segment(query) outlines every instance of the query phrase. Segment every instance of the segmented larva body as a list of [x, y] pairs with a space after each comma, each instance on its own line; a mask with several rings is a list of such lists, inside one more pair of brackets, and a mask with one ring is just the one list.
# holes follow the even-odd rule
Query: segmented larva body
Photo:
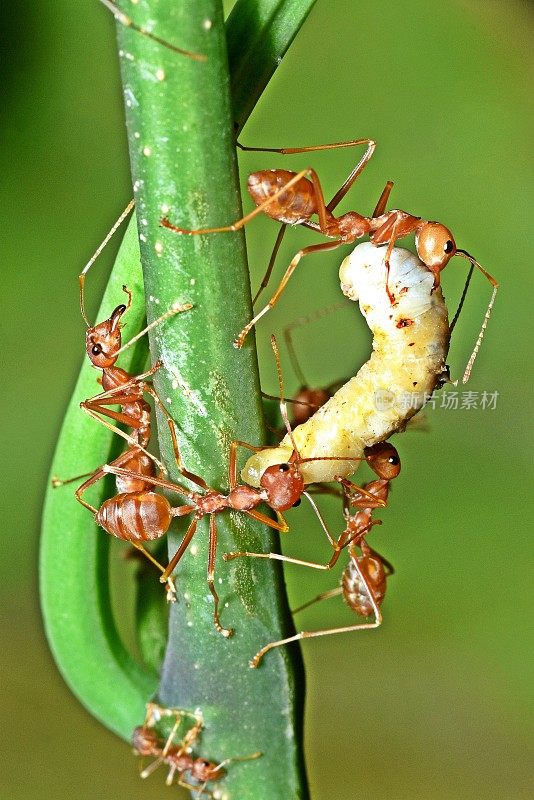
[[[371, 357], [343, 387], [305, 423], [295, 428], [293, 434], [301, 458], [334, 456], [361, 459], [365, 447], [383, 441], [400, 429], [424, 404], [446, 373], [445, 361], [450, 339], [447, 309], [440, 286], [432, 292], [434, 276], [416, 255], [403, 248], [394, 248], [391, 253], [388, 285], [395, 301], [392, 305], [386, 291], [385, 247], [378, 248], [370, 243], [361, 243], [340, 265], [340, 280], [343, 293], [352, 300], [359, 300], [360, 308], [373, 334], [373, 351]], [[249, 458], [242, 472], [243, 481], [258, 487], [261, 475], [268, 466], [288, 461], [294, 451], [290, 438], [287, 434], [278, 447], [261, 451]], [[356, 470], [360, 461], [321, 461], [305, 463], [300, 467], [305, 483], [329, 481], [338, 476], [346, 477]]]

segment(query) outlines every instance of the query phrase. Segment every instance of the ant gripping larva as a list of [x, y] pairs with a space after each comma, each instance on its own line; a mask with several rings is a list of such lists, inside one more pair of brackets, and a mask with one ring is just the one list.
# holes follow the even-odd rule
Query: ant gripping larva
[[[345, 196], [372, 157], [376, 144], [373, 140], [365, 138], [344, 142], [296, 148], [258, 148], [239, 146], [243, 150], [291, 154], [366, 145], [366, 151], [329, 203], [325, 203], [322, 187], [315, 169], [307, 168], [297, 173], [281, 169], [265, 170], [249, 174], [247, 189], [257, 207], [253, 211], [229, 225], [202, 229], [184, 229], [173, 224], [165, 217], [160, 224], [178, 234], [194, 235], [238, 230], [262, 212], [282, 224], [267, 271], [255, 300], [266, 285], [286, 226], [299, 224], [321, 233], [334, 241], [309, 246], [298, 251], [292, 259], [277, 289], [269, 301], [240, 332], [233, 344], [240, 348], [250, 330], [278, 301], [295, 269], [303, 257], [310, 254], [335, 249], [344, 244], [350, 244], [367, 235], [374, 246], [387, 245], [385, 257], [385, 290], [391, 306], [398, 305], [399, 295], [391, 290], [390, 273], [390, 261], [392, 250], [399, 239], [413, 233], [418, 257], [433, 276], [433, 290], [440, 286], [440, 273], [455, 255], [465, 258], [485, 276], [494, 288], [474, 350], [464, 373], [463, 382], [467, 381], [480, 346], [493, 305], [498, 287], [497, 281], [466, 251], [458, 248], [450, 230], [441, 223], [421, 218], [399, 209], [385, 210], [393, 184], [388, 181], [371, 216], [364, 216], [352, 210], [335, 218], [333, 211]], [[310, 220], [315, 214], [319, 222]]]
[[[295, 613], [317, 601], [341, 594], [351, 610], [363, 617], [374, 616], [374, 621], [310, 632], [302, 631], [290, 637], [270, 643], [262, 647], [249, 663], [251, 667], [257, 668], [266, 653], [277, 647], [307, 638], [378, 627], [382, 621], [380, 606], [386, 591], [386, 577], [393, 572], [392, 566], [366, 543], [365, 538], [373, 526], [382, 523], [372, 519], [373, 510], [387, 505], [390, 482], [399, 475], [401, 467], [400, 459], [396, 448], [389, 443], [382, 442], [365, 449], [365, 459], [378, 477], [363, 487], [356, 486], [344, 478], [338, 479], [344, 490], [344, 512], [346, 527], [334, 545], [334, 553], [326, 564], [301, 560], [274, 553], [233, 552], [224, 555], [225, 560], [232, 560], [239, 557], [249, 557], [273, 559], [321, 570], [331, 570], [336, 564], [343, 550], [349, 548], [349, 562], [343, 573], [341, 586], [323, 593], [299, 608]], [[359, 510], [354, 514], [350, 514], [350, 506]], [[356, 551], [359, 546], [360, 556]]]

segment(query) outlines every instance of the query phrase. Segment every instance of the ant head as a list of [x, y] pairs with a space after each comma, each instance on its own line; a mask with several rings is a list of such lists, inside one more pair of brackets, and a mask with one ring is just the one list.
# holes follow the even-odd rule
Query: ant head
[[373, 471], [381, 478], [389, 481], [397, 477], [400, 472], [401, 464], [399, 455], [395, 447], [389, 443], [385, 442], [381, 442], [372, 446], [365, 448], [364, 452], [366, 460]]
[[132, 736], [132, 744], [137, 754], [143, 756], [147, 756], [153, 754], [155, 748], [157, 748], [159, 742], [158, 737], [155, 731], [145, 726], [139, 726], [134, 729]]
[[418, 256], [421, 260], [430, 270], [436, 274], [441, 271], [455, 254], [457, 249], [454, 238], [450, 230], [445, 226], [437, 222], [424, 222], [416, 233], [415, 242]]
[[304, 480], [293, 455], [288, 463], [275, 464], [267, 468], [263, 473], [260, 480], [260, 485], [267, 493], [267, 502], [274, 510], [281, 511], [287, 510], [299, 502], [305, 487]]
[[87, 330], [86, 339], [86, 352], [94, 366], [100, 369], [104, 369], [112, 366], [115, 362], [117, 357], [116, 353], [121, 348], [121, 342], [120, 319], [128, 307], [121, 303], [113, 312], [110, 318], [99, 324]]
[[191, 774], [197, 781], [205, 783], [206, 782], [220, 780], [225, 774], [225, 769], [219, 764], [200, 758], [198, 758], [193, 761], [191, 768]]

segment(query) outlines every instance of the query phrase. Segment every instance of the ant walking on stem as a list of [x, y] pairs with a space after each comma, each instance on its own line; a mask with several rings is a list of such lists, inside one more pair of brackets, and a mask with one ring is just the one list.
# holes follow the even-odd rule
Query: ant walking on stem
[[[90, 325], [85, 312], [84, 293], [85, 276], [99, 254], [132, 208], [131, 202], [113, 226], [80, 275], [80, 308], [88, 329], [86, 335], [86, 352], [93, 366], [102, 371], [100, 381], [104, 391], [80, 404], [81, 409], [106, 427], [124, 438], [129, 447], [111, 463], [115, 466], [126, 468], [136, 473], [137, 478], [117, 478], [118, 495], [131, 495], [149, 488], [144, 479], [155, 474], [154, 465], [158, 467], [160, 475], [166, 473], [163, 464], [147, 450], [151, 434], [151, 407], [145, 400], [144, 394], [152, 397], [166, 419], [171, 433], [172, 441], [176, 444], [176, 434], [173, 421], [154, 387], [148, 380], [162, 365], [158, 361], [151, 369], [140, 375], [133, 375], [115, 365], [119, 355], [150, 330], [172, 316], [192, 308], [191, 304], [176, 304], [123, 345], [121, 333], [122, 318], [131, 306], [132, 296], [128, 287], [122, 286], [128, 297], [128, 303], [117, 306], [108, 319], [94, 326]], [[65, 480], [53, 478], [52, 483], [55, 488], [83, 478], [88, 478], [75, 492], [76, 499], [95, 515], [97, 510], [83, 499], [84, 492], [106, 475], [105, 469], [101, 466], [91, 472]], [[134, 539], [130, 540], [162, 573], [164, 569], [143, 546], [141, 542]], [[134, 435], [129, 435], [109, 422], [105, 418], [121, 423], [133, 429]], [[119, 406], [121, 411], [116, 411], [108, 406]], [[170, 581], [168, 590], [173, 591]]]
[[[165, 216], [160, 224], [178, 234], [195, 235], [239, 230], [261, 212], [282, 223], [284, 227], [279, 233], [269, 265], [255, 300], [268, 281], [285, 226], [299, 224], [321, 233], [334, 241], [309, 246], [298, 251], [292, 259], [277, 289], [269, 301], [241, 331], [233, 344], [240, 349], [250, 330], [278, 301], [292, 274], [303, 257], [310, 254], [335, 249], [344, 244], [350, 244], [367, 235], [375, 246], [387, 245], [385, 258], [386, 274], [386, 290], [391, 306], [398, 300], [389, 288], [390, 256], [397, 240], [414, 233], [417, 255], [434, 277], [434, 289], [440, 285], [440, 273], [455, 255], [461, 256], [479, 269], [493, 286], [493, 291], [473, 353], [468, 363], [463, 381], [467, 381], [475, 358], [478, 352], [495, 299], [498, 283], [467, 251], [459, 249], [450, 230], [441, 223], [424, 219], [398, 209], [385, 211], [393, 183], [388, 182], [371, 217], [350, 211], [336, 217], [332, 214], [370, 160], [376, 145], [372, 139], [358, 139], [345, 142], [297, 148], [254, 148], [238, 145], [241, 150], [279, 153], [284, 155], [348, 147], [365, 144], [368, 149], [331, 200], [326, 204], [318, 176], [314, 169], [306, 168], [297, 173], [279, 169], [258, 171], [249, 175], [247, 188], [256, 206], [254, 210], [229, 225], [200, 229], [184, 229], [173, 224]], [[318, 223], [311, 220], [312, 215], [318, 215]]]
[[[165, 783], [169, 786], [173, 784], [176, 775], [178, 785], [196, 792], [198, 798], [205, 796], [212, 798], [214, 794], [206, 789], [208, 782], [219, 781], [226, 773], [226, 768], [230, 763], [258, 759], [263, 753], [256, 752], [246, 756], [227, 758], [220, 762], [216, 762], [193, 756], [191, 752], [192, 747], [199, 737], [204, 726], [202, 716], [178, 709], [163, 708], [154, 703], [149, 703], [144, 724], [135, 728], [132, 737], [132, 743], [136, 754], [143, 757], [154, 756], [155, 760], [140, 772], [141, 777], [146, 778], [164, 763], [169, 769]], [[174, 717], [175, 721], [166, 739], [159, 736], [156, 727], [163, 717]], [[185, 718], [193, 719], [193, 725], [176, 745], [175, 738]]]

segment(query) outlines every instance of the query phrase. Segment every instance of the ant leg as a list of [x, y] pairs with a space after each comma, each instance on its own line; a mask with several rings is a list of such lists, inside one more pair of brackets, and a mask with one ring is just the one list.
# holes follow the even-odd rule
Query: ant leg
[[334, 553], [329, 562], [325, 564], [297, 559], [276, 553], [255, 553], [247, 551], [237, 552], [228, 552], [223, 555], [224, 561], [230, 561], [240, 557], [249, 557], [275, 560], [304, 566], [316, 569], [328, 571], [333, 568], [340, 556], [341, 548]]
[[247, 151], [273, 152], [281, 154], [295, 154], [307, 152], [313, 152], [358, 146], [358, 145], [367, 144], [367, 150], [356, 166], [351, 172], [341, 187], [325, 208], [331, 213], [334, 209], [345, 196], [372, 156], [377, 144], [373, 140], [366, 138], [362, 139], [350, 140], [337, 143], [323, 144], [312, 146], [296, 148], [262, 148], [246, 147], [237, 142], [236, 144], [239, 149]]
[[305, 256], [314, 253], [335, 249], [344, 243], [340, 240], [336, 240], [333, 242], [327, 242], [307, 247], [298, 251], [293, 258], [288, 267], [276, 291], [267, 304], [242, 330], [234, 342], [235, 348], [241, 348], [247, 335], [257, 322], [272, 308], [276, 305], [290, 278], [300, 261]]
[[[104, 472], [128, 478], [141, 479], [153, 485], [164, 488], [191, 499], [195, 499], [195, 493], [187, 488], [175, 483], [151, 476], [135, 472], [131, 470], [116, 467], [112, 464], [107, 464], [102, 467]], [[176, 514], [176, 516], [181, 516], [181, 514]]]
[[298, 613], [314, 604], [323, 600], [338, 596], [344, 592], [342, 586], [339, 586], [321, 593], [303, 604], [295, 609], [290, 610], [292, 614]]
[[259, 205], [250, 212], [230, 225], [220, 227], [197, 229], [187, 229], [178, 227], [172, 224], [166, 216], [160, 222], [160, 226], [167, 228], [178, 234], [193, 235], [222, 232], [230, 232], [239, 230], [274, 202], [290, 188], [303, 178], [310, 176], [313, 170], [307, 168], [297, 173], [286, 183]]
[[390, 196], [394, 183], [388, 180], [383, 191], [372, 214], [372, 218], [380, 217], [385, 211], [386, 206]]
[[[138, 550], [162, 573], [164, 573], [165, 569], [140, 542], [135, 542], [130, 539], [130, 543]], [[176, 602], [176, 590], [173, 579], [170, 576], [166, 581], [167, 601], [172, 603]]]
[[200, 787], [200, 794], [199, 791], [199, 784], [192, 784], [180, 778], [177, 782], [177, 785], [187, 789], [191, 792], [196, 792], [197, 799], [203, 795], [209, 798], [213, 798], [213, 793], [205, 788]]
[[163, 757], [159, 757], [140, 772], [140, 778], [145, 779], [151, 775], [163, 762]]
[[220, 622], [219, 613], [218, 609], [220, 600], [214, 584], [215, 570], [215, 563], [217, 540], [217, 531], [215, 518], [215, 514], [210, 514], [209, 527], [209, 541], [207, 577], [208, 586], [214, 600], [214, 624], [218, 632], [227, 638], [231, 637], [234, 633], [233, 629], [223, 627]]
[[295, 635], [279, 641], [272, 642], [261, 648], [255, 656], [249, 662], [250, 667], [255, 668], [257, 667], [266, 653], [275, 648], [293, 642], [302, 640], [308, 638], [316, 638], [322, 636], [351, 632], [353, 631], [378, 628], [382, 622], [382, 616], [379, 608], [374, 598], [373, 593], [359, 567], [356, 558], [352, 558], [353, 562], [359, 575], [365, 586], [374, 612], [375, 620], [369, 623], [359, 623], [355, 625], [329, 629], [324, 629], [317, 631], [303, 631]]
[[134, 23], [132, 19], [120, 10], [112, 0], [99, 0], [103, 5], [110, 10], [117, 22], [135, 31], [174, 52], [197, 61], [207, 61], [207, 56], [183, 49], [159, 37], [145, 28]]
[[[242, 447], [254, 452], [259, 452], [264, 449], [269, 449], [270, 446], [255, 446], [240, 440], [235, 440], [231, 442], [230, 449], [229, 464], [228, 475], [229, 489], [235, 489], [238, 483], [237, 468], [237, 448]], [[274, 398], [278, 400], [280, 398]]]
[[[256, 510], [244, 510], [243, 512], [260, 523], [265, 524], [274, 529], [280, 532], [285, 533], [289, 531], [289, 526], [280, 512], [275, 512], [278, 518], [278, 522]], [[226, 557], [227, 553], [222, 557], [227, 561]]]
[[389, 285], [390, 264], [390, 260], [393, 248], [397, 239], [396, 231], [396, 227], [394, 224], [391, 238], [387, 248], [384, 260], [386, 271], [386, 292], [390, 301], [390, 305], [394, 305], [395, 301], [395, 296], [390, 292]]
[[282, 223], [276, 238], [267, 268], [260, 285], [252, 301], [252, 305], [254, 306], [263, 290], [266, 288], [269, 282], [278, 252], [287, 228], [286, 223]]
[[51, 484], [52, 488], [57, 488], [88, 477], [94, 475], [95, 470], [89, 472], [72, 477], [68, 479], [61, 479], [53, 475], [51, 479]]
[[295, 374], [302, 386], [308, 385], [297, 357], [293, 341], [292, 334], [294, 329], [305, 326], [345, 307], [345, 303], [341, 302], [332, 305], [325, 308], [319, 309], [309, 314], [300, 317], [285, 326], [283, 330], [283, 335], [290, 360]]
[[[80, 408], [91, 417], [110, 430], [123, 438], [129, 445], [129, 449], [137, 449], [141, 451], [151, 459], [155, 463], [159, 470], [166, 474], [166, 469], [160, 460], [141, 445], [131, 436], [126, 433], [116, 426], [112, 425], [102, 418], [90, 407], [85, 402], [81, 402]], [[125, 421], [119, 418], [124, 415], [107, 409], [105, 410], [100, 410], [98, 412], [122, 422]], [[126, 424], [129, 424], [126, 420]]]
[[348, 494], [360, 495], [360, 498], [355, 497], [349, 498], [352, 505], [361, 509], [368, 508], [383, 508], [387, 506], [387, 501], [381, 499], [371, 493], [365, 489], [345, 478], [338, 477], [335, 479], [344, 487]]
[[[183, 476], [203, 489], [208, 491], [210, 488], [206, 482], [199, 476], [186, 469], [181, 456], [176, 431], [176, 426], [174, 421], [165, 408], [161, 406], [162, 409], [167, 418], [167, 421], [170, 432], [174, 455], [178, 469]], [[158, 397], [158, 402], [162, 403], [162, 402]]]
[[[122, 463], [126, 462], [131, 458], [133, 450], [128, 449], [109, 464], [102, 465], [93, 472], [88, 474], [91, 476], [75, 491], [75, 499], [94, 514], [98, 513], [98, 509], [95, 508], [81, 498], [85, 491], [108, 474], [106, 467], [119, 467]], [[57, 479], [53, 486], [58, 486], [76, 479], [70, 479], [66, 481], [59, 481]]]
[[160, 578], [160, 582], [165, 583], [171, 575], [180, 560], [187, 549], [196, 531], [198, 522], [194, 517], [188, 528], [176, 552], [167, 566]]

